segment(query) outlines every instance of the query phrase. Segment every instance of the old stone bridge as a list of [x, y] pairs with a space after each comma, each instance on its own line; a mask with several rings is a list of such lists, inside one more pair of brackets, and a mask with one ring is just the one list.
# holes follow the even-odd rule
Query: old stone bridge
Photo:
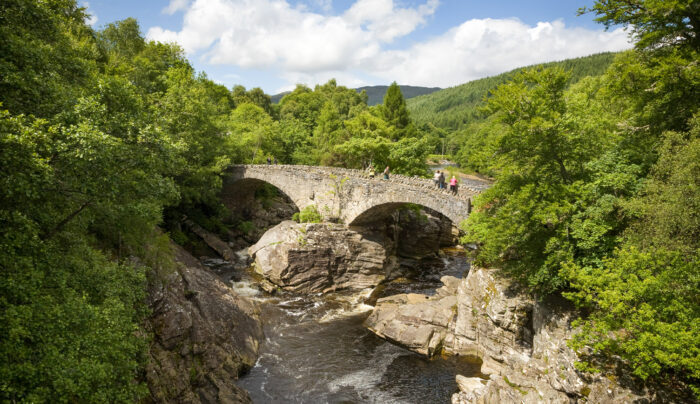
[[357, 170], [327, 167], [292, 165], [236, 165], [228, 169], [224, 178], [222, 197], [225, 203], [234, 199], [241, 191], [242, 186], [246, 183], [262, 181], [274, 185], [291, 199], [299, 210], [314, 204], [325, 220], [337, 221], [350, 225], [359, 225], [370, 223], [387, 215], [407, 203], [420, 205], [445, 216], [455, 225], [467, 218], [471, 210], [471, 198], [486, 188], [487, 184], [474, 181], [460, 184], [458, 195], [453, 195], [446, 190], [438, 190], [430, 179], [391, 174], [389, 181], [381, 179], [381, 174], [374, 178], [369, 178], [364, 172]]

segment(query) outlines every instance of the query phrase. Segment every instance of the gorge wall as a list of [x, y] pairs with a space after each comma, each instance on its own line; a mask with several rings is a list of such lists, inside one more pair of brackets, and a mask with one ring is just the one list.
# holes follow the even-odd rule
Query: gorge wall
[[257, 307], [253, 302], [232, 293], [230, 287], [222, 282], [187, 251], [172, 243], [175, 257], [174, 267], [149, 280], [149, 306], [152, 312], [145, 329], [153, 335], [145, 376], [151, 393], [149, 401], [159, 403], [244, 403], [250, 401], [247, 393], [235, 385], [235, 381], [241, 373], [253, 366], [257, 357], [259, 343], [263, 337], [262, 328]]

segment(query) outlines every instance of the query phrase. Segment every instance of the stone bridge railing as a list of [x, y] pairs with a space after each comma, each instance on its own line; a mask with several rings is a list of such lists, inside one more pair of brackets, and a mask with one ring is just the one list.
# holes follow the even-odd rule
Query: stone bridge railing
[[471, 198], [488, 187], [486, 182], [470, 181], [460, 183], [459, 192], [455, 196], [447, 190], [436, 189], [432, 179], [391, 174], [389, 180], [383, 180], [380, 172], [375, 178], [370, 178], [364, 171], [332, 167], [327, 167], [296, 165], [237, 165], [230, 168], [224, 179], [224, 196], [229, 192], [235, 192], [235, 182], [245, 179], [253, 179], [267, 182], [275, 186], [290, 197], [300, 210], [313, 203], [319, 208], [319, 212], [329, 219], [337, 219], [349, 224], [371, 219], [402, 204], [411, 203], [425, 206], [446, 216], [456, 224], [468, 216], [471, 206]]

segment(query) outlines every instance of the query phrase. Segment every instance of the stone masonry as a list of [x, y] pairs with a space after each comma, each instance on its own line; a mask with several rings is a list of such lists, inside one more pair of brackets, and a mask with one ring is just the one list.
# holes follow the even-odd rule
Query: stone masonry
[[437, 212], [448, 218], [456, 225], [467, 218], [471, 209], [471, 198], [485, 189], [488, 185], [477, 182], [469, 183], [461, 182], [457, 196], [446, 191], [436, 189], [431, 179], [398, 175], [392, 174], [389, 180], [383, 180], [380, 175], [375, 178], [369, 178], [363, 171], [340, 168], [294, 165], [236, 165], [228, 169], [224, 179], [222, 198], [225, 205], [237, 193], [236, 183], [244, 180], [262, 181], [272, 184], [288, 196], [300, 210], [314, 204], [325, 220], [336, 221], [350, 225], [359, 225], [369, 223], [408, 203], [421, 205]]

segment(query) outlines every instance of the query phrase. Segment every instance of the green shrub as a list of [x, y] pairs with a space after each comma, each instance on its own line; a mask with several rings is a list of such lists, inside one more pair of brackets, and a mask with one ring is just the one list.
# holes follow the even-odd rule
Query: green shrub
[[315, 205], [311, 205], [306, 207], [299, 212], [294, 214], [292, 219], [300, 223], [319, 223], [323, 220]]
[[237, 225], [237, 229], [246, 234], [249, 234], [252, 230], [256, 229], [255, 228], [254, 224], [250, 221], [242, 221]]

